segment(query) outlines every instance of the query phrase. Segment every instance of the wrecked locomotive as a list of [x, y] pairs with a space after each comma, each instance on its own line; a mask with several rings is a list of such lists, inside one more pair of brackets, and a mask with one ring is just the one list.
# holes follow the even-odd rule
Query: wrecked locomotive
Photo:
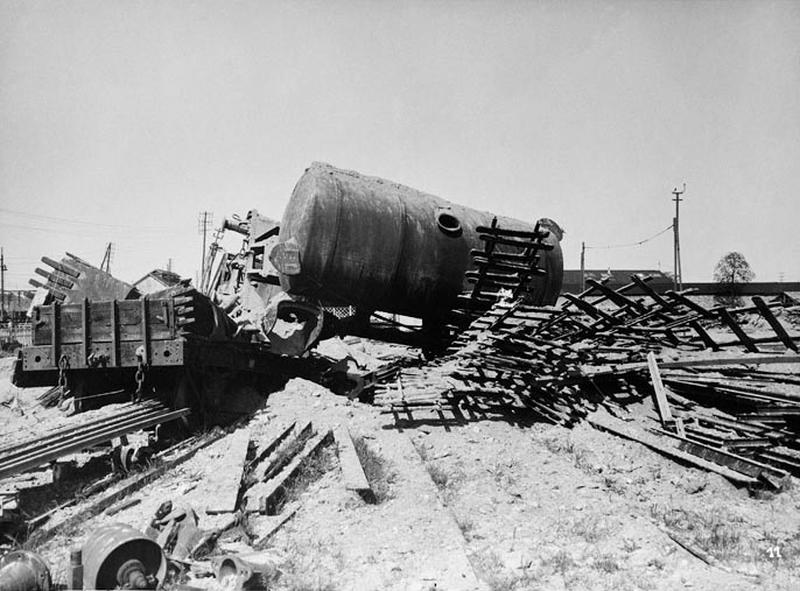
[[[550, 305], [558, 298], [562, 279], [561, 228], [546, 218], [533, 224], [474, 210], [393, 182], [314, 162], [305, 172], [295, 187], [280, 224], [251, 211], [245, 219], [226, 220], [210, 248], [206, 270], [196, 291], [184, 282], [155, 294], [87, 292], [87, 286], [119, 284], [87, 263], [77, 264], [74, 256], [60, 263], [44, 258], [54, 272], [36, 271], [48, 279], [47, 285], [35, 284], [48, 295], [34, 311], [33, 345], [22, 350], [13, 381], [20, 386], [64, 383], [67, 376], [74, 399], [95, 400], [136, 379], [136, 398], [143, 394], [142, 375], [166, 385], [162, 390], [172, 407], [187, 403], [192, 389], [204, 389], [197, 398], [216, 408], [227, 398], [209, 379], [195, 379], [212, 368], [236, 376], [250, 374], [261, 383], [269, 376], [304, 373], [301, 357], [326, 336], [351, 334], [414, 344], [434, 353], [445, 345], [480, 312], [505, 295], [522, 296], [533, 305]], [[234, 254], [224, 251], [219, 241], [227, 229], [243, 236], [244, 246]], [[380, 320], [378, 312], [403, 316]]]
[[[554, 305], [561, 289], [563, 261], [560, 245], [562, 231], [554, 221], [543, 218], [536, 225], [459, 205], [400, 184], [314, 162], [297, 182], [280, 224], [265, 225], [256, 212], [249, 213], [245, 224], [226, 222], [224, 226], [248, 235], [249, 259], [237, 267], [247, 269], [248, 281], [231, 282], [234, 266], [225, 263], [213, 267], [221, 270], [205, 291], [233, 310], [243, 326], [269, 341], [276, 352], [296, 355], [308, 349], [321, 334], [357, 334], [393, 340], [401, 334], [394, 331], [371, 332], [369, 318], [377, 311], [423, 320], [417, 343], [449, 337], [445, 326], [453, 323], [452, 312], [460, 307], [459, 299], [476, 283], [475, 256], [483, 254], [486, 240], [490, 240], [493, 253], [514, 276], [512, 284], [520, 283], [526, 300], [537, 305]], [[487, 275], [483, 284], [492, 283], [497, 296], [508, 285], [509, 276]], [[351, 310], [350, 317], [336, 319], [322, 311], [345, 306]], [[532, 257], [527, 244], [514, 236], [538, 236], [538, 250]], [[486, 236], [492, 227], [502, 227], [510, 236]], [[262, 298], [247, 297], [254, 289], [262, 291]], [[532, 262], [536, 269], [523, 266]]]

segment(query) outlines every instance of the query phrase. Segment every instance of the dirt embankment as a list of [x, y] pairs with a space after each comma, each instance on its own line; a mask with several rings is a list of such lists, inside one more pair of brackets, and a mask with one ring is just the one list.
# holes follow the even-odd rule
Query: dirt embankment
[[[248, 421], [255, 445], [276, 425], [286, 425], [298, 419], [311, 420], [318, 430], [345, 425], [377, 464], [379, 503], [370, 503], [344, 488], [334, 446], [328, 447], [308, 485], [293, 492], [297, 512], [264, 544], [257, 543], [275, 520], [251, 513], [221, 538], [220, 550], [257, 556], [274, 567], [270, 588], [364, 590], [499, 589], [797, 589], [800, 585], [800, 493], [795, 489], [757, 499], [717, 475], [685, 467], [640, 446], [582, 425], [571, 430], [534, 421], [533, 416], [519, 413], [478, 422], [441, 421], [437, 414], [418, 415], [415, 425], [398, 430], [391, 415], [370, 406], [347, 401], [308, 381], [292, 380], [283, 391], [271, 394], [264, 408]], [[65, 580], [68, 549], [103, 523], [122, 522], [144, 529], [163, 500], [179, 500], [196, 508], [203, 528], [212, 529], [225, 518], [204, 514], [203, 482], [225, 462], [226, 439], [222, 439], [128, 498], [139, 503], [111, 516], [101, 512], [36, 548], [52, 563], [56, 580]], [[4, 429], [29, 428], [30, 416], [11, 415], [10, 407], [2, 406], [0, 416]], [[20, 403], [33, 414], [33, 392], [23, 392]], [[210, 588], [214, 580], [200, 577], [192, 583]]]

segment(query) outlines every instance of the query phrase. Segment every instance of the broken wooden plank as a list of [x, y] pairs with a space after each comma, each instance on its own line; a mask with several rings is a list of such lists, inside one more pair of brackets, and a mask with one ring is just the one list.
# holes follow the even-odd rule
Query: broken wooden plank
[[758, 309], [759, 313], [765, 318], [781, 341], [788, 349], [797, 352], [799, 347], [797, 345], [792, 339], [768, 306], [761, 297], [757, 296], [751, 298]]
[[710, 319], [714, 317], [714, 312], [704, 307], [690, 299], [683, 293], [676, 292], [672, 290], [668, 290], [665, 295], [676, 302], [683, 305], [688, 309], [702, 316], [702, 317]]
[[[305, 421], [299, 428], [295, 427], [295, 429], [289, 437], [279, 444], [261, 464], [257, 465], [252, 474], [252, 480], [256, 482], [261, 482], [268, 478], [281, 469], [283, 465], [287, 464], [299, 449], [302, 442], [312, 434], [312, 421]], [[294, 447], [298, 448], [293, 451]]]
[[300, 450], [302, 443], [312, 434], [312, 421], [305, 421], [299, 428], [293, 422], [293, 431], [276, 446], [270, 452], [264, 460], [257, 464], [249, 476], [248, 482], [252, 483], [245, 493], [243, 506], [244, 510], [258, 510], [260, 499], [268, 486], [263, 482], [281, 470]]
[[[606, 299], [607, 299], [621, 308], [628, 308], [643, 313], [647, 312], [645, 306], [638, 301], [624, 295], [623, 294], [608, 287], [605, 284], [590, 278], [586, 280], [588, 284], [593, 286], [604, 295]], [[594, 302], [595, 306], [599, 302]]]
[[296, 422], [292, 422], [291, 424], [281, 429], [276, 433], [274, 432], [266, 438], [265, 441], [259, 442], [256, 452], [256, 456], [248, 463], [248, 467], [257, 465], [274, 452], [277, 447], [283, 442], [296, 426]]
[[[661, 369], [676, 369], [691, 367], [739, 365], [784, 364], [800, 363], [800, 355], [786, 354], [779, 355], [747, 355], [705, 358], [701, 359], [687, 359], [675, 361], [661, 361], [659, 365]], [[602, 366], [582, 368], [585, 376], [590, 377], [609, 374], [620, 374], [647, 369], [647, 362], [634, 362]]]
[[563, 293], [563, 297], [567, 299], [570, 303], [575, 305], [579, 309], [591, 317], [598, 320], [604, 320], [611, 325], [618, 324], [620, 321], [594, 305], [568, 293]]
[[372, 496], [372, 490], [369, 482], [365, 474], [359, 457], [356, 451], [352, 437], [348, 429], [344, 427], [340, 427], [334, 430], [334, 435], [337, 445], [341, 470], [345, 488], [365, 496]]
[[744, 331], [728, 311], [727, 309], [719, 309], [718, 313], [720, 320], [730, 328], [749, 352], [758, 353], [759, 351], [752, 338], [744, 332]]
[[235, 511], [250, 439], [250, 428], [240, 428], [226, 438], [227, 445], [217, 461], [208, 466], [201, 488], [203, 493], [200, 497], [208, 500], [205, 509], [208, 514], [231, 512]]
[[266, 488], [259, 502], [259, 509], [262, 514], [274, 514], [274, 510], [277, 503], [285, 492], [286, 488], [290, 482], [299, 472], [305, 463], [322, 447], [329, 442], [332, 437], [331, 429], [317, 435], [307, 442], [302, 451], [278, 474], [269, 480], [266, 484]]
[[647, 354], [647, 361], [653, 389], [654, 400], [659, 417], [663, 426], [668, 426], [672, 424], [674, 420], [671, 413], [664, 386], [660, 374], [655, 355], [652, 351]]
[[688, 324], [698, 335], [705, 345], [715, 351], [719, 351], [719, 346], [700, 323], [696, 320]]
[[679, 437], [667, 431], [659, 431], [663, 434], [678, 440], [678, 448], [693, 455], [727, 467], [737, 472], [765, 482], [776, 489], [782, 488], [789, 478], [789, 473], [769, 465], [698, 442]]
[[609, 415], [597, 413], [587, 418], [587, 422], [600, 429], [605, 430], [622, 437], [642, 444], [651, 449], [668, 457], [720, 474], [732, 482], [739, 485], [751, 486], [759, 483], [758, 479], [743, 474], [723, 466], [678, 449], [667, 442], [659, 441], [655, 436], [645, 433], [637, 432], [629, 428], [624, 422]]
[[116, 514], [126, 509], [141, 503], [141, 498], [136, 498], [132, 499], [129, 499], [122, 502], [113, 507], [110, 508], [105, 511], [105, 516], [111, 516]]

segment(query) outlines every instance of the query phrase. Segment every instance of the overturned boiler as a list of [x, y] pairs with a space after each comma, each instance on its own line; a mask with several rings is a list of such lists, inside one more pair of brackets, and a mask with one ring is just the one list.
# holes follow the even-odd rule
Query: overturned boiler
[[[458, 297], [470, 288], [468, 271], [475, 268], [473, 257], [485, 247], [478, 228], [496, 226], [518, 234], [536, 233], [535, 224], [471, 209], [397, 183], [314, 162], [298, 181], [283, 216], [277, 242], [272, 248], [269, 257], [279, 275], [281, 287], [291, 296], [326, 307], [353, 306], [362, 319], [377, 311], [422, 318], [425, 324], [435, 325], [444, 323], [450, 312], [459, 306]], [[537, 259], [539, 271], [525, 286], [526, 299], [533, 304], [554, 304], [560, 292], [563, 272], [563, 260], [560, 246], [561, 230], [553, 221], [544, 219], [539, 221], [542, 247]], [[521, 255], [523, 247], [514, 239], [497, 239], [493, 250], [510, 258]]]

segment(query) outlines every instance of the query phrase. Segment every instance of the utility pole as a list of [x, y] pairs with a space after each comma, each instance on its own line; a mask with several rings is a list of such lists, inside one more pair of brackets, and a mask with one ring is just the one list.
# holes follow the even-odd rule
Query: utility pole
[[4, 252], [2, 247], [0, 247], [0, 322], [4, 322], [6, 317], [5, 302], [5, 294], [4, 279], [7, 268], [4, 262]]
[[673, 200], [675, 203], [675, 216], [673, 220], [674, 246], [674, 276], [673, 280], [675, 290], [682, 290], [682, 276], [680, 256], [679, 221], [679, 204], [682, 200], [681, 195], [685, 193], [687, 184], [683, 183], [683, 189], [679, 192], [677, 188], [673, 188]]
[[108, 242], [106, 248], [100, 267], [100, 269], [110, 274], [110, 266], [113, 255], [114, 243]]
[[198, 232], [203, 235], [202, 248], [201, 271], [199, 281], [198, 290], [202, 292], [205, 279], [206, 253], [206, 240], [208, 231], [211, 226], [213, 218], [213, 214], [207, 211], [203, 211], [199, 213], [198, 222]]
[[172, 263], [173, 259], [172, 258], [168, 258], [167, 269], [168, 272], [172, 272]]
[[585, 252], [586, 248], [585, 246], [585, 242], [582, 241], [581, 245], [580, 268], [580, 279], [579, 283], [581, 294], [585, 289]]

